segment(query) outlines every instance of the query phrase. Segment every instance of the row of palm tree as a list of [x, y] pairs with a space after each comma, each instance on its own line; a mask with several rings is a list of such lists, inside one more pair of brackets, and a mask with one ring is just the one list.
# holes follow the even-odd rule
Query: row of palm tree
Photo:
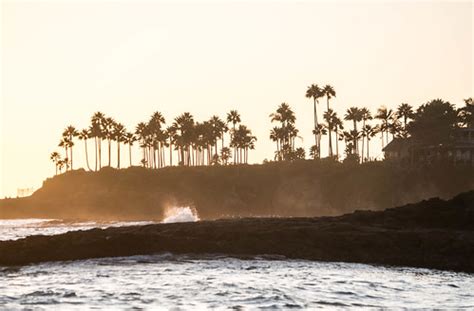
[[[56, 171], [73, 169], [73, 151], [75, 137], [84, 142], [85, 160], [88, 170], [92, 170], [89, 161], [88, 140], [94, 140], [94, 171], [102, 169], [102, 150], [104, 142], [107, 148], [108, 166], [112, 166], [112, 145], [116, 143], [117, 153], [117, 168], [121, 168], [121, 145], [128, 145], [129, 165], [132, 166], [132, 147], [137, 140], [142, 151], [141, 165], [150, 168], [161, 168], [168, 165], [204, 165], [229, 164], [232, 158], [234, 164], [248, 163], [248, 152], [255, 148], [256, 138], [248, 127], [242, 124], [239, 112], [233, 109], [227, 115], [225, 120], [213, 115], [208, 121], [196, 122], [191, 114], [186, 112], [178, 116], [167, 127], [165, 117], [159, 112], [155, 112], [147, 122], [140, 122], [133, 132], [127, 130], [124, 125], [100, 112], [94, 113], [89, 127], [78, 131], [73, 125], [65, 128], [58, 146], [64, 148], [64, 159], [56, 151], [51, 156], [51, 160], [56, 164]], [[367, 107], [349, 107], [341, 118], [330, 106], [330, 100], [336, 96], [334, 88], [329, 85], [323, 87], [313, 84], [307, 88], [306, 97], [313, 99], [315, 144], [309, 148], [309, 154], [312, 159], [321, 158], [321, 140], [323, 136], [328, 135], [328, 156], [339, 160], [341, 155], [339, 143], [344, 141], [346, 157], [354, 157], [363, 162], [370, 159], [370, 142], [379, 133], [383, 148], [394, 138], [406, 138], [410, 135], [409, 124], [419, 113], [410, 104], [402, 103], [394, 110], [381, 106], [374, 115]], [[275, 160], [285, 161], [305, 158], [305, 150], [301, 147], [296, 147], [296, 138], [300, 138], [296, 123], [295, 113], [287, 103], [282, 103], [270, 117], [272, 123], [278, 123], [270, 130], [270, 138], [276, 145]], [[465, 99], [466, 106], [457, 110], [456, 115], [459, 126], [474, 127], [473, 117], [474, 113], [472, 98]], [[319, 100], [326, 97], [326, 109], [323, 113], [323, 121], [319, 123], [317, 108]], [[224, 141], [227, 132], [229, 136], [228, 146]]]
[[[94, 140], [94, 171], [101, 170], [103, 163], [102, 156], [104, 143], [107, 148], [108, 160], [107, 166], [112, 166], [112, 145], [116, 143], [116, 167], [121, 168], [121, 144], [128, 145], [129, 159], [129, 165], [132, 166], [132, 146], [137, 140], [142, 151], [141, 165], [150, 168], [161, 168], [167, 165], [166, 158], [166, 148], [169, 152], [169, 165], [173, 165], [173, 152], [177, 153], [177, 165], [201, 165], [228, 164], [232, 157], [235, 164], [248, 163], [248, 153], [255, 148], [256, 138], [248, 127], [242, 124], [240, 114], [234, 109], [227, 114], [226, 122], [217, 116], [212, 116], [209, 120], [202, 122], [196, 122], [191, 114], [187, 112], [176, 117], [170, 125], [166, 126], [165, 117], [159, 112], [155, 112], [147, 122], [140, 122], [136, 127], [134, 132], [127, 131], [124, 125], [98, 111], [92, 115], [90, 127], [78, 131], [74, 126], [68, 126], [64, 131], [58, 146], [64, 148], [65, 155], [62, 159], [58, 152], [53, 152], [50, 157], [56, 167], [56, 174], [66, 167], [66, 171], [73, 168], [73, 154], [74, 138], [84, 141], [85, 160], [87, 169], [92, 170], [89, 161], [88, 140]], [[225, 136], [226, 132], [230, 132], [229, 148], [225, 146]]]
[[[342, 120], [333, 109], [330, 108], [330, 100], [336, 96], [335, 88], [330, 85], [326, 85], [322, 88], [317, 84], [313, 84], [307, 87], [306, 97], [313, 99], [314, 126], [313, 131], [315, 138], [315, 145], [311, 147], [311, 154], [315, 157], [321, 157], [321, 137], [328, 134], [328, 157], [334, 157], [333, 142], [333, 136], [336, 140], [336, 158], [340, 158], [338, 141], [344, 140], [346, 144], [346, 154], [351, 154], [358, 155], [363, 160], [366, 151], [366, 158], [370, 158], [369, 149], [370, 139], [374, 137], [377, 133], [380, 133], [383, 147], [389, 142], [389, 133], [394, 137], [407, 137], [408, 133], [407, 128], [408, 122], [414, 115], [414, 111], [412, 106], [406, 103], [400, 104], [395, 111], [384, 106], [380, 107], [374, 117], [368, 108], [350, 107], [346, 110], [343, 120], [352, 122], [352, 129], [344, 131], [344, 126]], [[317, 108], [320, 99], [326, 97], [327, 108], [323, 115], [324, 122], [319, 123]], [[379, 119], [380, 123], [374, 126], [367, 122], [374, 119]], [[358, 129], [359, 122], [362, 122], [362, 130]]]

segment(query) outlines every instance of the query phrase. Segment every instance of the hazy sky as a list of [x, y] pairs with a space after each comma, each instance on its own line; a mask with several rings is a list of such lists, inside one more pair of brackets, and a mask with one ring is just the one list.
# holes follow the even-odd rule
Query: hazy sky
[[[250, 127], [258, 138], [255, 151], [250, 153], [250, 162], [273, 158], [274, 145], [268, 138], [271, 125], [268, 115], [282, 102], [290, 103], [296, 113], [298, 127], [303, 140], [297, 142], [308, 150], [312, 142], [312, 102], [304, 97], [307, 85], [313, 83], [334, 85], [338, 97], [331, 103], [340, 116], [348, 106], [366, 106], [373, 110], [382, 105], [393, 107], [405, 101], [415, 106], [439, 97], [461, 106], [463, 98], [473, 96], [473, 2], [421, 2], [301, 1], [255, 2], [221, 1], [217, 2], [63, 1], [40, 2], [2, 1], [1, 27], [1, 109], [0, 196], [16, 194], [16, 188], [40, 186], [43, 179], [55, 173], [48, 156], [54, 150], [62, 151], [57, 146], [63, 128], [70, 124], [80, 128], [86, 127], [93, 112], [101, 111], [123, 123], [130, 129], [156, 111], [161, 111], [169, 121], [182, 112], [189, 111], [200, 121], [214, 114], [224, 117], [230, 109], [239, 109], [243, 123]], [[75, 148], [75, 167], [83, 165], [83, 142], [77, 142]], [[381, 155], [379, 137], [372, 145], [373, 156]], [[140, 153], [137, 147], [133, 156], [138, 163]], [[128, 156], [124, 149], [123, 163], [128, 163]], [[328, 142], [323, 138], [323, 148]]]

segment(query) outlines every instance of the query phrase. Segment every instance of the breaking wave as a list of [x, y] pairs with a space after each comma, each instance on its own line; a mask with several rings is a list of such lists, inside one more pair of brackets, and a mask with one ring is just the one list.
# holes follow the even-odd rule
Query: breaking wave
[[169, 223], [190, 222], [195, 222], [200, 220], [199, 218], [196, 210], [192, 208], [188, 207], [174, 207], [167, 209], [165, 212], [165, 217], [162, 223]]

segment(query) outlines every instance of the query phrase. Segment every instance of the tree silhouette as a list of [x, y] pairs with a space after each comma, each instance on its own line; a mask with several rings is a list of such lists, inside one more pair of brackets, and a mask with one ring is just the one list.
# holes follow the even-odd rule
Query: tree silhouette
[[69, 157], [70, 161], [70, 167], [72, 171], [73, 169], [73, 149], [74, 143], [73, 141], [74, 137], [77, 137], [79, 133], [77, 131], [74, 126], [71, 125], [67, 127], [66, 128], [63, 133], [63, 138], [67, 139], [66, 140], [65, 142], [68, 146], [67, 147], [69, 150], [70, 156], [66, 155], [66, 157]]
[[135, 141], [137, 141], [137, 139], [133, 133], [129, 132], [127, 132], [124, 137], [124, 141], [126, 145], [127, 143], [129, 147], [129, 165], [132, 166], [132, 147]]
[[360, 109], [356, 107], [352, 107], [348, 109], [347, 110], [344, 119], [348, 121], [352, 121], [353, 123], [353, 130], [354, 131], [348, 132], [352, 134], [353, 140], [353, 147], [354, 149], [352, 153], [357, 154], [358, 154], [358, 141], [360, 136], [358, 135], [357, 122], [361, 121], [363, 116], [362, 113], [361, 109]]
[[58, 173], [58, 164], [60, 160], [61, 162], [61, 157], [59, 153], [57, 152], [52, 152], [50, 156], [51, 161], [55, 164], [55, 175], [59, 174]]
[[[327, 109], [326, 113], [330, 112], [329, 102], [331, 98], [336, 97], [336, 93], [334, 89], [331, 85], [325, 85], [322, 91], [325, 96], [326, 96], [327, 102]], [[331, 121], [333, 120], [330, 118], [327, 119], [325, 118], [328, 123], [328, 127], [329, 147], [329, 156], [331, 157], [333, 156], [332, 143], [332, 131], [333, 129], [332, 124], [329, 124], [328, 120]]]
[[[379, 126], [380, 131], [382, 140], [382, 147], [384, 147], [387, 143], [388, 145], [388, 134], [390, 130], [390, 121], [393, 117], [393, 113], [392, 109], [387, 109], [387, 107], [383, 106], [381, 106], [377, 111], [375, 118], [380, 120], [381, 122]], [[384, 144], [384, 142], [384, 132], [386, 135], [386, 139]]]
[[315, 145], [317, 146], [318, 150], [318, 157], [320, 156], [319, 139], [319, 138], [316, 133], [318, 132], [316, 130], [318, 127], [317, 109], [318, 99], [324, 96], [323, 90], [316, 84], [313, 84], [307, 88], [306, 95], [307, 98], [312, 98], [313, 100], [314, 124], [314, 128], [313, 133], [315, 136]]
[[[232, 123], [231, 140], [233, 140], [233, 136], [236, 130], [236, 125], [241, 122], [240, 114], [239, 114], [237, 110], [231, 110], [227, 115], [227, 123]], [[238, 149], [234, 148], [234, 164], [236, 163], [236, 159], [237, 155], [236, 156], [237, 150]]]
[[453, 131], [457, 126], [458, 121], [457, 116], [457, 112], [452, 104], [441, 99], [436, 99], [430, 101], [427, 103], [420, 106], [417, 110], [412, 121], [408, 126], [408, 132], [419, 143], [438, 146], [450, 142], [453, 137]]
[[458, 115], [460, 126], [463, 126], [469, 128], [473, 128], [474, 126], [474, 106], [473, 99], [471, 98], [466, 98], [468, 99], [464, 99], [465, 106], [459, 109], [458, 111]]
[[402, 137], [406, 138], [408, 134], [407, 127], [408, 120], [413, 118], [414, 114], [413, 107], [410, 105], [406, 103], [401, 103], [397, 108], [396, 115], [397, 119], [403, 118], [403, 128], [401, 134]]
[[87, 129], [83, 129], [78, 135], [79, 140], [83, 140], [84, 142], [85, 153], [86, 163], [88, 170], [91, 171], [91, 169], [89, 163], [88, 155], [87, 140], [88, 139], [90, 134], [88, 130]]

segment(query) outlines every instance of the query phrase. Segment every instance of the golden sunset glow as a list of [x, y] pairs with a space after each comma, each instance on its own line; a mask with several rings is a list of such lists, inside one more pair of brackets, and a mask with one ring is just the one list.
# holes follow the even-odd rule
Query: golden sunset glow
[[[207, 119], [215, 114], [224, 118], [228, 111], [236, 108], [257, 137], [256, 148], [249, 157], [250, 163], [260, 163], [265, 159], [273, 159], [274, 143], [268, 138], [271, 125], [269, 115], [283, 102], [289, 103], [295, 112], [300, 137], [296, 144], [309, 148], [313, 137], [312, 101], [305, 97], [306, 87], [314, 82], [335, 85], [337, 96], [330, 104], [341, 116], [349, 106], [365, 106], [373, 110], [382, 105], [394, 108], [402, 102], [417, 106], [435, 98], [442, 98], [460, 107], [464, 99], [473, 95], [473, 51], [472, 2], [398, 1], [314, 1], [243, 2], [237, 1], [208, 2], [112, 1], [2, 1], [1, 72], [2, 76], [1, 119], [1, 173], [0, 196], [15, 196], [18, 188], [39, 187], [44, 178], [54, 175], [54, 166], [48, 158], [52, 151], [63, 151], [57, 146], [64, 127], [70, 124], [79, 129], [87, 127], [93, 112], [101, 111], [115, 118], [131, 129], [158, 109], [169, 122], [182, 112], [189, 111], [198, 120]], [[84, 166], [84, 154], [82, 144], [78, 142], [74, 152], [76, 167]], [[373, 144], [374, 156], [382, 157], [378, 135]], [[140, 157], [140, 149], [134, 146], [133, 155], [136, 160]], [[327, 145], [323, 139], [323, 154], [327, 153]], [[124, 152], [124, 162], [128, 163], [128, 153]]]

